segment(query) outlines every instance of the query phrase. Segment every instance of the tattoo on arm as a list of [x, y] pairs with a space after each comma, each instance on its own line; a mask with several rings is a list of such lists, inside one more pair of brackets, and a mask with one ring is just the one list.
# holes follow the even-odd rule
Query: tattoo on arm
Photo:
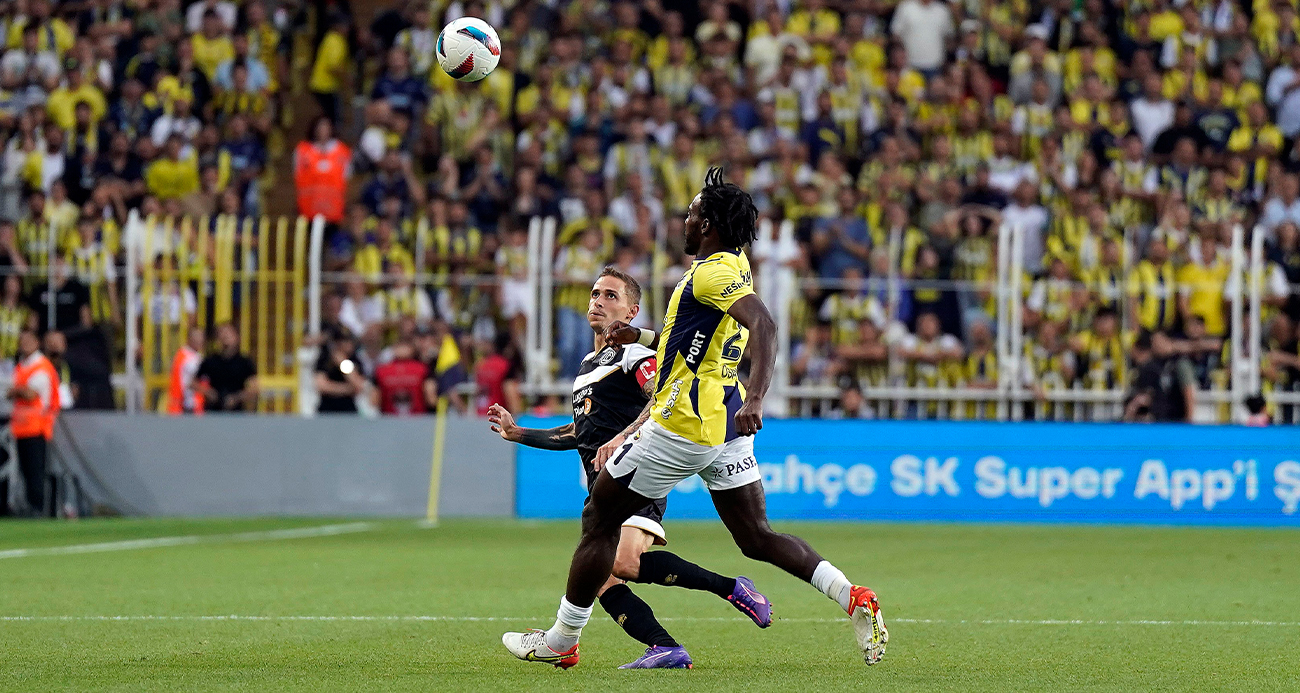
[[575, 427], [575, 423], [570, 423], [563, 426], [550, 429], [532, 429], [526, 428], [520, 429], [520, 443], [527, 446], [541, 449], [562, 451], [576, 449], [577, 445]]
[[654, 379], [646, 381], [642, 388], [648, 399], [640, 414], [621, 434], [625, 437], [630, 436], [642, 426], [649, 419], [653, 406], [656, 386]]

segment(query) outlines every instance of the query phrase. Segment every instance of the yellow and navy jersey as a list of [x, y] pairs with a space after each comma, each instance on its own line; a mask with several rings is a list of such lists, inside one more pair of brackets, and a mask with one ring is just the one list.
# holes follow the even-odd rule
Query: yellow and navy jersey
[[1085, 278], [1088, 287], [1093, 296], [1093, 301], [1100, 307], [1106, 308], [1117, 311], [1121, 310], [1121, 302], [1125, 294], [1127, 281], [1123, 267], [1116, 265], [1100, 265], [1088, 271]]
[[966, 357], [962, 369], [963, 380], [967, 383], [989, 382], [996, 383], [998, 379], [998, 365], [996, 352], [992, 350], [986, 350], [981, 353], [973, 352]]
[[1128, 294], [1138, 300], [1138, 324], [1146, 330], [1167, 330], [1173, 327], [1176, 319], [1177, 295], [1176, 274], [1172, 263], [1166, 262], [1158, 266], [1148, 260], [1142, 260], [1129, 275], [1128, 284]]
[[754, 293], [751, 268], [747, 257], [739, 249], [727, 249], [695, 261], [675, 288], [668, 305], [657, 356], [660, 368], [652, 413], [653, 419], [669, 431], [700, 445], [717, 446], [736, 437], [733, 417], [743, 402], [744, 391], [737, 378], [737, 370], [748, 339], [748, 331], [726, 312], [737, 300]]
[[1081, 351], [1077, 356], [1083, 361], [1080, 370], [1087, 387], [1097, 389], [1107, 389], [1122, 388], [1126, 386], [1128, 377], [1127, 356], [1128, 349], [1133, 344], [1135, 335], [1128, 333], [1115, 334], [1107, 338], [1097, 334], [1090, 330], [1085, 330], [1077, 336]]
[[12, 307], [0, 305], [0, 359], [12, 360], [18, 354], [18, 342], [20, 333], [27, 325], [30, 313], [29, 308], [19, 303]]
[[97, 323], [108, 322], [112, 316], [108, 285], [116, 282], [117, 274], [113, 255], [107, 251], [101, 242], [95, 242], [88, 246], [79, 246], [69, 252], [67, 258], [68, 264], [79, 281], [89, 289], [92, 320]]

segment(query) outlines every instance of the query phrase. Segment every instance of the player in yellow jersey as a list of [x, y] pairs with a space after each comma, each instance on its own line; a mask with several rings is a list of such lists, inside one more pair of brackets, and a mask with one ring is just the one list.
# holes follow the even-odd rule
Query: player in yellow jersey
[[[855, 585], [800, 538], [774, 532], [767, 522], [763, 485], [753, 453], [753, 435], [762, 428], [762, 407], [775, 363], [775, 325], [765, 305], [753, 292], [751, 270], [742, 248], [755, 240], [757, 212], [748, 193], [723, 179], [720, 168], [707, 173], [704, 187], [689, 205], [684, 226], [685, 251], [696, 258], [673, 292], [660, 336], [617, 324], [607, 329], [606, 342], [659, 344], [656, 356], [659, 367], [655, 396], [629, 428], [599, 449], [593, 466], [599, 471], [582, 517], [582, 537], [574, 555], [556, 623], [549, 630], [505, 633], [501, 641], [518, 658], [567, 668], [578, 664], [578, 637], [589, 619], [596, 595], [611, 573], [623, 522], [646, 503], [663, 498], [681, 480], [698, 473], [709, 490], [718, 514], [745, 556], [772, 564], [814, 585], [848, 613], [867, 665], [881, 661], [888, 639], [875, 593]], [[748, 393], [738, 381], [736, 369], [753, 331]], [[771, 606], [761, 595], [747, 595], [748, 608], [770, 612]]]

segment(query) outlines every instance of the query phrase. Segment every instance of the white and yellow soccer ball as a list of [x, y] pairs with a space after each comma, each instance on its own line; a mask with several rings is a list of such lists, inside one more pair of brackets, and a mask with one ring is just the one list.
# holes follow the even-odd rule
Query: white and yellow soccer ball
[[465, 82], [475, 82], [484, 78], [496, 68], [500, 60], [501, 44], [497, 34], [491, 25], [481, 19], [470, 17], [462, 17], [451, 22], [441, 32], [435, 45], [435, 53], [439, 64], [446, 73], [457, 80]]

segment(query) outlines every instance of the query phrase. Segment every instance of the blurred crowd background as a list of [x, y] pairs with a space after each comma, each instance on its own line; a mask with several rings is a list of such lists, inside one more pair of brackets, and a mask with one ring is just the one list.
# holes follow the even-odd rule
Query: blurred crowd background
[[[1131, 420], [1194, 418], [1199, 394], [1232, 386], [1230, 298], [1253, 280], [1262, 286], [1260, 394], [1292, 391], [1300, 382], [1300, 40], [1300, 16], [1293, 0], [1071, 0], [545, 1], [368, 3], [272, 1], [0, 2], [7, 51], [0, 60], [0, 126], [8, 138], [0, 170], [0, 266], [8, 272], [0, 328], [35, 319], [44, 331], [49, 298], [42, 267], [56, 267], [56, 329], [95, 347], [98, 388], [121, 361], [125, 291], [116, 266], [144, 243], [121, 234], [129, 209], [153, 218], [325, 214], [323, 333], [314, 382], [324, 411], [424, 412], [445, 394], [458, 408], [566, 411], [562, 387], [591, 348], [585, 314], [589, 285], [605, 264], [615, 264], [651, 288], [674, 285], [691, 260], [680, 250], [683, 213], [712, 164], [753, 194], [763, 220], [793, 224], [793, 241], [774, 251], [796, 280], [790, 295], [790, 384], [831, 395], [808, 398], [804, 411], [825, 416], [936, 416], [937, 403], [881, 409], [865, 402], [880, 387], [996, 389], [1002, 367], [995, 346], [998, 230], [1013, 225], [1024, 233], [1020, 385], [1045, 397], [1050, 390], [1122, 391], [1119, 415]], [[523, 387], [530, 220], [556, 218], [554, 326], [553, 390]], [[481, 16], [496, 27], [503, 45], [500, 67], [480, 84], [458, 84], [437, 67], [432, 48], [442, 24], [462, 15]], [[181, 395], [206, 399], [208, 409], [251, 407], [257, 376], [233, 365], [240, 336], [215, 339], [215, 324], [201, 324], [188, 348], [224, 360]], [[1265, 261], [1257, 277], [1233, 272], [1231, 239], [1239, 225], [1247, 248], [1262, 233]], [[196, 298], [182, 286], [143, 309], [182, 313]], [[1291, 421], [1294, 411], [1252, 402], [1264, 414]], [[962, 405], [963, 416], [990, 416], [980, 404]], [[651, 326], [659, 308], [647, 304], [643, 323]]]

